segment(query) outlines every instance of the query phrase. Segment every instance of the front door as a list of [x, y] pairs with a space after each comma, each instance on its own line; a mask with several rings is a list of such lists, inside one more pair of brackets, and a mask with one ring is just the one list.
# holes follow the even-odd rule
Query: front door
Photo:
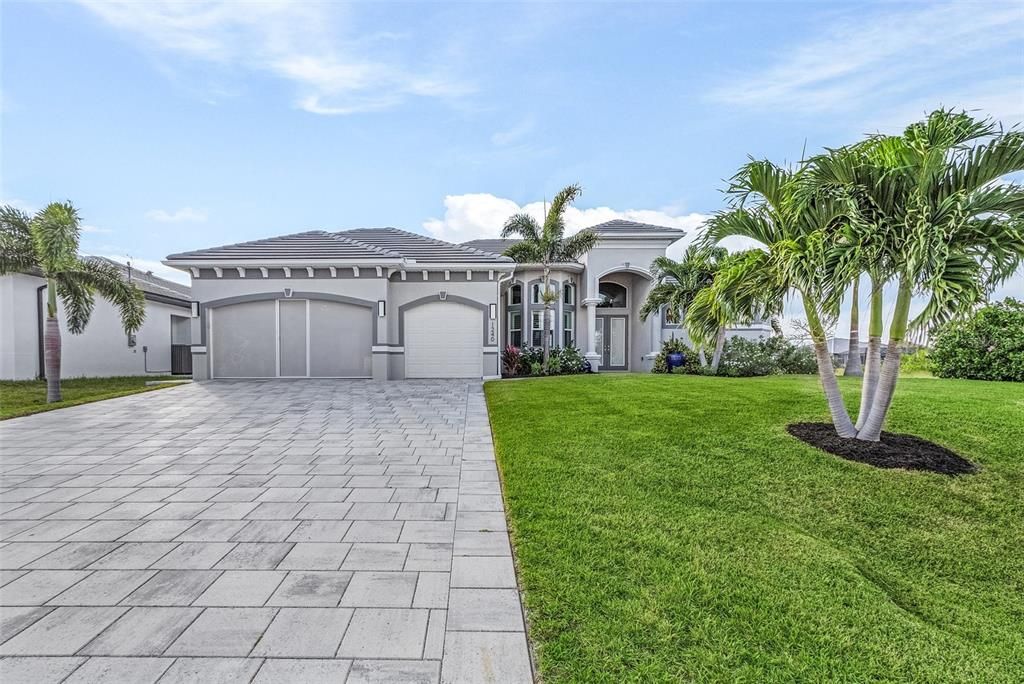
[[628, 370], [627, 355], [627, 318], [623, 316], [598, 316], [595, 343], [601, 354], [601, 370]]

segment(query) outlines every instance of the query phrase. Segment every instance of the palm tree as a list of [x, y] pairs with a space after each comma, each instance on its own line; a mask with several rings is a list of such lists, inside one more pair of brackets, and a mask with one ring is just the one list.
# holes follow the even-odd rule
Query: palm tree
[[719, 272], [713, 283], [696, 297], [687, 316], [687, 324], [692, 336], [706, 339], [717, 330], [722, 321], [740, 312], [760, 310], [764, 316], [780, 312], [785, 298], [794, 290], [801, 298], [814, 348], [820, 380], [837, 433], [842, 437], [854, 437], [856, 430], [846, 410], [827, 345], [826, 323], [836, 318], [839, 298], [830, 275], [835, 269], [829, 248], [843, 217], [838, 204], [826, 198], [806, 200], [801, 193], [802, 171], [791, 171], [767, 161], [751, 160], [734, 176], [727, 191], [731, 197], [729, 210], [717, 213], [709, 222], [703, 243], [714, 244], [729, 236], [743, 236], [759, 242], [762, 247], [734, 254]]
[[62, 301], [69, 331], [73, 334], [80, 334], [88, 324], [94, 305], [94, 293], [98, 293], [118, 307], [125, 333], [132, 334], [141, 327], [145, 314], [144, 294], [136, 286], [122, 279], [120, 271], [114, 265], [96, 260], [81, 259], [78, 255], [80, 237], [79, 214], [70, 203], [50, 203], [32, 217], [17, 208], [6, 205], [0, 208], [0, 275], [23, 272], [39, 272], [47, 281], [47, 314], [44, 336], [44, 364], [47, 382], [47, 402], [60, 401], [61, 338], [57, 316], [58, 312], [57, 297]]
[[519, 237], [520, 241], [505, 250], [504, 254], [521, 263], [542, 264], [544, 289], [543, 296], [544, 307], [542, 344], [544, 367], [548, 365], [550, 349], [549, 333], [550, 327], [550, 312], [557, 296], [550, 286], [550, 276], [551, 264], [575, 261], [592, 249], [599, 241], [598, 235], [590, 230], [583, 230], [566, 239], [564, 216], [566, 210], [582, 193], [581, 185], [573, 184], [564, 188], [555, 195], [547, 212], [542, 226], [532, 217], [525, 213], [515, 214], [504, 223], [501, 235], [503, 239]]
[[[1017, 270], [1024, 257], [1024, 187], [1000, 181], [1008, 174], [1024, 170], [1024, 132], [1004, 132], [990, 120], [977, 120], [965, 112], [938, 109], [921, 122], [910, 125], [901, 136], [874, 136], [857, 145], [828, 152], [812, 161], [809, 183], [824, 194], [846, 198], [848, 207], [845, 235], [835, 243], [835, 263], [847, 263], [870, 273], [873, 288], [871, 334], [881, 336], [881, 287], [894, 283], [897, 295], [890, 323], [886, 358], [871, 387], [868, 381], [874, 374], [869, 355], [857, 439], [878, 441], [895, 391], [903, 347], [911, 333], [923, 331], [969, 312]], [[913, 318], [909, 317], [914, 294], [928, 298], [923, 310]]]
[[859, 346], [859, 295], [860, 275], [854, 279], [851, 300], [850, 332], [848, 342], [848, 356], [844, 371], [844, 376], [859, 377], [863, 375]]
[[[671, 322], [681, 322], [699, 292], [712, 284], [719, 269], [728, 256], [727, 250], [722, 247], [692, 244], [688, 247], [680, 261], [676, 261], [666, 256], [658, 257], [652, 262], [650, 270], [655, 282], [639, 312], [642, 321], [646, 321], [649, 316], [665, 307], [667, 319]], [[712, 372], [717, 372], [724, 346], [726, 324], [735, 321], [729, 321], [717, 327], [715, 347], [711, 365]], [[705, 359], [702, 345], [698, 345], [703, 365]]]

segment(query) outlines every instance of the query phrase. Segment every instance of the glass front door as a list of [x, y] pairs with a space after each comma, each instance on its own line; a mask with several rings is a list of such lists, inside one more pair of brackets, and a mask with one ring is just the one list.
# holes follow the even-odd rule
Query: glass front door
[[600, 351], [602, 357], [601, 362], [601, 369], [610, 370], [627, 370], [627, 321], [625, 316], [599, 316], [595, 339], [596, 346]]

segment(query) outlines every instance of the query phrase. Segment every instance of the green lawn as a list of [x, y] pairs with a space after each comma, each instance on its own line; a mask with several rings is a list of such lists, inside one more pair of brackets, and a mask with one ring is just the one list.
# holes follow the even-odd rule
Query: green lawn
[[[1024, 385], [912, 378], [900, 382], [888, 429], [917, 434], [951, 447], [982, 466], [980, 474], [956, 478], [918, 472], [882, 470], [842, 460], [801, 443], [784, 432], [788, 422], [828, 419], [815, 377], [798, 376], [739, 379], [688, 376], [600, 375], [487, 383], [486, 390], [532, 639], [544, 682], [703, 681], [752, 682], [1024, 682]], [[854, 410], [859, 389], [853, 379], [839, 379]]]
[[63, 401], [51, 404], [46, 403], [46, 381], [0, 381], [0, 420], [142, 392], [158, 389], [165, 386], [145, 386], [146, 382], [158, 380], [182, 380], [180, 376], [137, 376], [133, 377], [84, 378], [67, 379], [62, 381]]

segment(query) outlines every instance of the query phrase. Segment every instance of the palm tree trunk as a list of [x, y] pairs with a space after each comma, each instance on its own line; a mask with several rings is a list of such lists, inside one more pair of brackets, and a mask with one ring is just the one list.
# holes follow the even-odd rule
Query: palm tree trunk
[[706, 368], [708, 366], [708, 362], [706, 356], [703, 346], [699, 346], [698, 349], [698, 355], [701, 366]]
[[831, 355], [828, 350], [825, 333], [816, 309], [809, 301], [806, 295], [801, 294], [808, 321], [808, 326], [812, 337], [819, 377], [826, 399], [832, 420], [838, 435], [843, 438], [851, 438], [856, 436], [857, 432], [846, 410], [843, 398], [839, 388]]
[[61, 361], [61, 342], [59, 324], [57, 317], [56, 290], [55, 282], [50, 278], [47, 285], [48, 301], [48, 314], [45, 325], [44, 338], [44, 367], [47, 384], [47, 403], [60, 402], [62, 398], [60, 381]]
[[725, 339], [725, 326], [719, 326], [716, 338], [716, 344], [712, 359], [711, 366], [712, 373], [717, 374], [722, 354], [724, 349]]
[[908, 323], [912, 292], [910, 285], [904, 280], [899, 286], [886, 354], [869, 414], [857, 434], [857, 439], [865, 441], [879, 441], [880, 437], [894, 393], [899, 374], [902, 351]]
[[856, 426], [859, 431], [867, 419], [872, 405], [878, 384], [881, 367], [881, 337], [883, 329], [882, 298], [882, 285], [878, 283], [872, 277], [871, 282], [872, 287], [870, 304], [867, 352], [860, 404]]
[[549, 339], [549, 327], [550, 323], [549, 318], [550, 304], [548, 301], [548, 294], [550, 286], [550, 270], [545, 264], [544, 273], [544, 303], [542, 327], [543, 366], [546, 372], [548, 366], [550, 350]]
[[844, 371], [844, 375], [858, 377], [862, 376], [863, 372], [859, 348], [859, 289], [860, 275], [854, 281], [852, 294], [851, 311], [851, 319], [849, 341], [848, 357]]

